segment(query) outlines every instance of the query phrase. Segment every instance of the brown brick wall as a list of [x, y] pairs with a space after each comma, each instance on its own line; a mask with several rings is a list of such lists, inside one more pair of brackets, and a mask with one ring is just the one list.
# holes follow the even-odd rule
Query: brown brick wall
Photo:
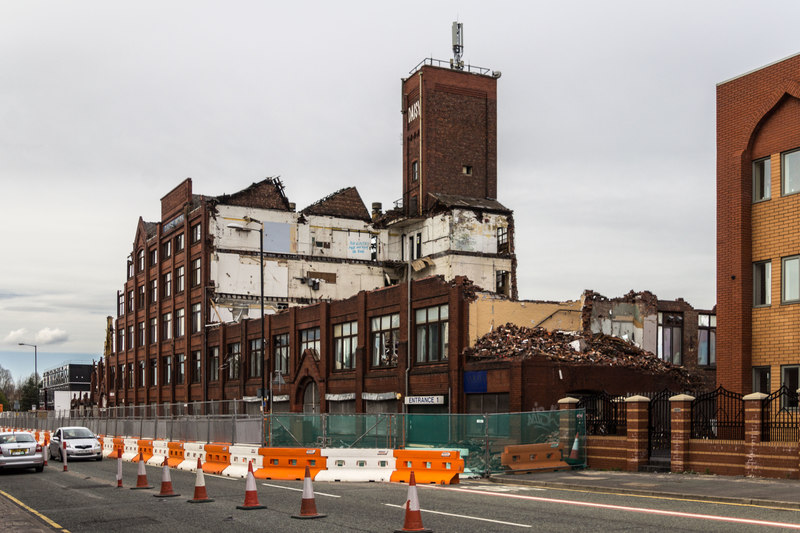
[[[771, 327], [765, 324], [773, 320], [791, 320], [796, 310], [780, 310], [780, 293], [775, 284], [780, 282], [780, 273], [774, 261], [781, 256], [770, 256], [773, 261], [773, 310], [752, 309], [752, 263], [757, 255], [762, 259], [767, 254], [799, 253], [792, 243], [767, 244], [783, 231], [796, 232], [795, 223], [785, 227], [784, 222], [791, 219], [800, 198], [780, 197], [780, 185], [774, 173], [772, 183], [772, 199], [762, 205], [753, 205], [751, 191], [751, 161], [759, 156], [776, 154], [800, 146], [797, 125], [800, 70], [800, 56], [795, 56], [717, 86], [717, 338], [717, 383], [730, 390], [746, 393], [751, 392], [751, 365], [773, 356], [780, 358], [781, 342], [774, 336], [785, 337], [776, 321]], [[771, 167], [774, 172], [779, 172], [779, 162]], [[779, 353], [768, 355], [776, 347]], [[774, 245], [780, 248], [767, 249]]]

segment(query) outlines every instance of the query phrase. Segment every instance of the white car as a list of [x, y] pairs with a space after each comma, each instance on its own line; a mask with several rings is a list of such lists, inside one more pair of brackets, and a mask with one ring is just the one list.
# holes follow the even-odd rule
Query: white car
[[98, 461], [102, 460], [102, 447], [99, 441], [92, 431], [85, 427], [74, 426], [58, 428], [54, 433], [49, 444], [49, 450], [50, 456], [54, 459], [63, 461], [64, 443], [66, 443], [66, 453], [68, 460], [80, 458], [94, 459]]
[[35, 468], [37, 472], [42, 472], [44, 465], [44, 458], [42, 446], [36, 442], [33, 434], [26, 432], [0, 432], [0, 468]]

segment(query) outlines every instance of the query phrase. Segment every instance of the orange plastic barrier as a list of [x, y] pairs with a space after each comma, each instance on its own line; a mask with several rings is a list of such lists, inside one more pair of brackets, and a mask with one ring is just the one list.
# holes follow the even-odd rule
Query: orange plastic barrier
[[326, 458], [322, 456], [320, 448], [259, 448], [259, 455], [264, 456], [263, 467], [254, 472], [254, 477], [260, 479], [293, 480], [304, 480], [305, 466], [309, 467], [312, 480], [319, 471], [327, 468]]
[[460, 451], [400, 450], [394, 450], [394, 455], [396, 459], [395, 471], [391, 476], [391, 482], [409, 482], [411, 471], [414, 471], [416, 483], [443, 484], [459, 484], [459, 474], [464, 471], [464, 461], [460, 456]]
[[223, 470], [231, 465], [231, 458], [228, 444], [216, 443], [205, 445], [206, 461], [202, 466], [203, 472], [213, 474], [221, 474]]
[[[137, 441], [138, 447], [142, 458], [146, 463], [153, 455], [153, 439], [141, 439]], [[133, 462], [138, 462], [140, 455], [137, 455], [133, 460]]]
[[124, 439], [119, 437], [114, 437], [113, 440], [114, 450], [111, 457], [115, 458], [123, 453], [124, 453]]
[[168, 450], [168, 456], [167, 463], [170, 468], [175, 468], [184, 461], [185, 457], [183, 446], [184, 442], [167, 442]]
[[563, 461], [562, 450], [547, 443], [542, 443], [538, 444], [516, 445], [506, 446], [501, 456], [501, 465], [511, 472], [552, 471], [572, 468], [567, 463]]

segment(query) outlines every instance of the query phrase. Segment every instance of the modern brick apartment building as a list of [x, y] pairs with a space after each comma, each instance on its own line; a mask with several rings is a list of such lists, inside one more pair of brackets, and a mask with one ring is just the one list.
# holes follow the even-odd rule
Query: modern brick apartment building
[[782, 384], [793, 390], [798, 389], [800, 368], [800, 230], [800, 147], [800, 55], [795, 55], [719, 84], [717, 88], [717, 297], [718, 332], [717, 381], [727, 389], [743, 393], [776, 391]]

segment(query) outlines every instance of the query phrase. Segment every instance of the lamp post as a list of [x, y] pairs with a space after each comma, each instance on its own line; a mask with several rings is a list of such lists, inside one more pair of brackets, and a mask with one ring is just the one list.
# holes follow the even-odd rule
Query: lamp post
[[23, 346], [35, 347], [34, 348], [35, 375], [34, 376], [36, 387], [37, 393], [36, 404], [37, 410], [39, 406], [39, 390], [38, 367], [38, 346], [35, 344], [31, 344], [19, 342], [18, 345]]
[[[260, 240], [259, 238], [260, 280], [260, 302], [261, 324], [261, 362], [262, 366], [261, 373], [261, 388], [260, 392], [262, 415], [262, 421], [264, 416], [266, 382], [265, 377], [266, 372], [265, 363], [266, 350], [264, 318], [264, 259], [263, 255], [264, 227], [263, 222], [246, 216], [242, 218], [246, 224], [253, 223], [260, 224], [258, 229]], [[234, 230], [251, 232], [255, 230], [236, 223], [232, 223], [227, 226]], [[269, 406], [271, 414], [272, 406], [272, 381], [270, 378]], [[262, 431], [262, 444], [267, 446], [264, 431]]]

